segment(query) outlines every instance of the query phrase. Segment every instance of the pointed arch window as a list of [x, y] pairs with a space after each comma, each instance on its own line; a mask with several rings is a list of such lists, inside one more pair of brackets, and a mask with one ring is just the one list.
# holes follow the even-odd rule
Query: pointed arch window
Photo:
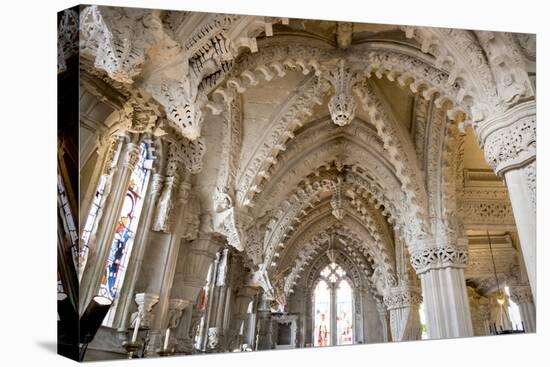
[[314, 290], [313, 295], [314, 313], [313, 317], [314, 323], [314, 346], [344, 345], [353, 343], [354, 339], [353, 334], [353, 290], [352, 285], [348, 279], [346, 273], [341, 266], [334, 262], [332, 262], [320, 271], [318, 282]]

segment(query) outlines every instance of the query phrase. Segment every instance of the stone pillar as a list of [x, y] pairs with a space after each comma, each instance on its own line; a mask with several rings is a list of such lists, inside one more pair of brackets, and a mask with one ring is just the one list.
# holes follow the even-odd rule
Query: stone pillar
[[272, 349], [273, 344], [272, 341], [272, 324], [270, 306], [271, 301], [263, 291], [260, 296], [257, 313], [257, 322], [256, 333], [255, 350], [267, 350]]
[[467, 245], [467, 239], [458, 239], [456, 245], [443, 245], [435, 247], [426, 247], [411, 251], [411, 260], [413, 267], [421, 279], [422, 293], [427, 322], [428, 338], [433, 339], [473, 336], [473, 332], [464, 272], [468, 260]]
[[[140, 293], [135, 295], [135, 301], [138, 306], [138, 311], [132, 314], [130, 320], [130, 330], [128, 330], [128, 339], [130, 339], [133, 331], [136, 325], [136, 321], [138, 316], [140, 317], [139, 329], [148, 330], [152, 327], [155, 316], [153, 311], [153, 307], [158, 303], [159, 299], [158, 294], [146, 293]], [[146, 355], [151, 355], [155, 350], [151, 351], [147, 343], [147, 348], [145, 352]]]
[[519, 309], [521, 318], [523, 322], [524, 326], [526, 332], [536, 332], [536, 310], [532, 294], [529, 285], [518, 285], [510, 287], [510, 298], [513, 302], [517, 304]]
[[230, 351], [236, 350], [241, 348], [243, 344], [248, 344], [246, 340], [247, 331], [248, 311], [249, 306], [259, 289], [249, 286], [245, 286], [238, 289], [234, 305], [233, 317], [231, 323], [230, 332], [231, 338], [228, 342], [228, 346]]
[[[206, 285], [209, 267], [216, 258], [216, 254], [225, 243], [225, 238], [214, 233], [199, 233], [197, 238], [188, 244], [184, 242], [179, 246], [186, 246], [182, 253], [178, 258], [174, 280], [174, 286], [172, 289], [172, 297], [187, 300], [191, 305], [196, 302], [201, 289]], [[192, 313], [184, 315], [189, 322], [182, 323], [186, 328], [181, 327], [178, 332], [179, 345], [192, 345], [189, 334], [190, 321]], [[209, 294], [207, 313], [211, 308], [211, 299]]]
[[[177, 202], [169, 204], [172, 209], [170, 216], [166, 220], [175, 225], [159, 228], [150, 234], [150, 241], [142, 268], [142, 275], [144, 278], [144, 285], [146, 289], [153, 289], [159, 293], [159, 303], [156, 310], [157, 315], [152, 329], [150, 333], [150, 341], [151, 347], [158, 351], [161, 347], [163, 342], [163, 336], [168, 323], [169, 304], [178, 260], [181, 242], [186, 228], [180, 224], [185, 212], [190, 187], [188, 183], [182, 182], [179, 186], [177, 194]], [[159, 211], [158, 211], [161, 201], [159, 201], [156, 209], [154, 222], [158, 222]], [[166, 183], [163, 192], [167, 189]], [[182, 297], [172, 297], [177, 298], [186, 299]], [[174, 184], [174, 180], [169, 181]], [[171, 186], [167, 187], [172, 190]]]
[[80, 286], [80, 303], [79, 308], [82, 313], [90, 301], [97, 294], [101, 279], [105, 271], [106, 265], [117, 223], [128, 187], [131, 174], [139, 161], [140, 148], [139, 144], [133, 142], [125, 143], [123, 154], [123, 158], [114, 170], [113, 177], [104, 191], [109, 192], [109, 200], [106, 200], [104, 206], [101, 210], [101, 217], [99, 218], [96, 230], [89, 242], [90, 249], [87, 261], [88, 266], [83, 274]]
[[493, 169], [497, 175], [504, 178], [507, 186], [521, 245], [522, 252], [534, 300], [536, 300], [536, 104], [536, 100], [532, 99], [518, 104], [502, 113], [492, 116], [474, 126], [481, 146], [484, 150], [486, 161]]
[[390, 316], [391, 333], [393, 341], [418, 340], [421, 338], [421, 327], [419, 311], [419, 307], [422, 301], [421, 292], [420, 288], [407, 285], [387, 289], [384, 295], [384, 302], [389, 312]]
[[[483, 297], [478, 305], [478, 319], [481, 325], [478, 329], [478, 334], [473, 335], [490, 335], [490, 330], [489, 326], [490, 322], [490, 307], [488, 298]], [[474, 330], [475, 332], [475, 327]]]
[[377, 300], [377, 310], [380, 318], [380, 322], [382, 327], [383, 342], [388, 342], [392, 340], [391, 338], [390, 329], [388, 326], [389, 325], [388, 312], [386, 307], [384, 303], [382, 302], [378, 302]]

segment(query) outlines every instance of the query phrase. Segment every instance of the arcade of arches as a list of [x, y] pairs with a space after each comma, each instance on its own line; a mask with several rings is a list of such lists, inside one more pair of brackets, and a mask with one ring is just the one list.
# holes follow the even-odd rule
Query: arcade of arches
[[[59, 285], [82, 311], [96, 294], [111, 299], [112, 305], [86, 354], [86, 360], [126, 358], [124, 343], [134, 336], [146, 342], [142, 355], [155, 356], [165, 343], [176, 354], [240, 351], [489, 335], [494, 326], [535, 332], [536, 268], [536, 208], [535, 35], [218, 14], [85, 6], [64, 13], [58, 25], [64, 32], [59, 41], [58, 76], [64, 79], [75, 62], [80, 74], [80, 139], [75, 162], [66, 154], [59, 156], [60, 217], [66, 231], [60, 231], [60, 256]], [[74, 192], [64, 180], [64, 164], [79, 167], [80, 191]], [[80, 220], [72, 227], [66, 223], [72, 208]]]

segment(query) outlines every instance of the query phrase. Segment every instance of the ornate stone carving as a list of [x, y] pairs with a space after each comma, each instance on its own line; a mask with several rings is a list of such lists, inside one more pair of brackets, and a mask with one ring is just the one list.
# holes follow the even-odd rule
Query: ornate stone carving
[[154, 217], [152, 226], [152, 230], [156, 231], [169, 232], [171, 225], [171, 218], [170, 214], [174, 206], [174, 189], [177, 185], [178, 176], [175, 176], [165, 178], [163, 188], [159, 198], [156, 205]]
[[345, 60], [340, 59], [335, 67], [329, 71], [324, 77], [330, 81], [334, 89], [334, 94], [330, 99], [328, 106], [333, 122], [339, 126], [344, 126], [350, 123], [354, 119], [356, 108], [356, 103], [352, 93], [352, 89], [357, 79], [357, 74], [351, 71]]
[[510, 203], [506, 201], [490, 201], [485, 200], [481, 201], [461, 201], [458, 208], [458, 214], [465, 224], [501, 224], [514, 225], [514, 218], [512, 208]]
[[189, 301], [182, 299], [170, 299], [168, 309], [168, 327], [172, 329], [176, 329], [179, 325], [183, 314], [183, 310], [190, 304]]
[[58, 74], [64, 72], [66, 69], [66, 60], [78, 53], [78, 34], [79, 15], [73, 8], [64, 10], [58, 25], [57, 54], [57, 64]]
[[466, 246], [451, 246], [434, 247], [416, 250], [411, 251], [411, 263], [418, 275], [429, 270], [448, 267], [465, 268], [468, 263], [468, 251]]
[[208, 330], [208, 342], [207, 347], [209, 351], [218, 351], [221, 346], [223, 334], [223, 330], [219, 328], [215, 327], [210, 327]]
[[352, 41], [353, 31], [353, 22], [338, 22], [336, 29], [336, 37], [337, 43], [339, 48], [343, 48], [343, 49], [347, 48], [351, 45]]
[[534, 159], [536, 154], [536, 108], [535, 101], [531, 100], [520, 104], [475, 126], [480, 144], [484, 150], [486, 161], [497, 174], [503, 175], [506, 170], [522, 166]]
[[338, 177], [336, 182], [331, 185], [332, 198], [331, 199], [332, 213], [337, 220], [341, 220], [344, 218], [345, 212], [342, 201], [344, 199], [342, 191], [343, 191], [343, 177]]
[[401, 286], [397, 287], [391, 288], [386, 289], [384, 296], [384, 303], [389, 311], [399, 308], [409, 307], [414, 306], [418, 306], [422, 303], [422, 299], [421, 292], [420, 288], [407, 286]]
[[206, 150], [205, 144], [203, 139], [199, 138], [193, 141], [182, 137], [180, 140], [170, 143], [168, 147], [168, 164], [167, 169], [168, 175], [174, 175], [178, 168], [178, 164], [181, 164], [188, 171], [193, 174], [200, 172], [202, 168], [202, 160]]
[[152, 132], [155, 127], [158, 117], [160, 113], [157, 104], [146, 102], [143, 98], [133, 97], [124, 105], [122, 113], [121, 122], [119, 127], [121, 130], [135, 133]]
[[140, 328], [145, 329], [149, 329], [151, 326], [154, 318], [154, 314], [152, 312], [153, 306], [159, 301], [159, 297], [157, 294], [147, 293], [138, 293], [135, 297], [135, 301], [138, 306], [138, 311], [132, 314], [131, 319], [131, 328], [135, 327], [135, 322], [138, 314], [141, 320], [140, 323]]
[[162, 25], [157, 12], [149, 10], [133, 8], [107, 7], [92, 5], [85, 8], [81, 14], [81, 52], [90, 53], [95, 56], [95, 67], [104, 70], [114, 80], [124, 83], [132, 83], [134, 77], [141, 72], [141, 66], [144, 62], [146, 51], [157, 43], [162, 34]]

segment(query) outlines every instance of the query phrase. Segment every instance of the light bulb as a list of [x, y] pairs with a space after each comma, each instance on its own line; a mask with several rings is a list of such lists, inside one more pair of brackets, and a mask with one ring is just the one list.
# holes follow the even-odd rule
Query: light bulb
[[501, 305], [503, 305], [505, 301], [504, 298], [499, 297], [498, 299], [497, 297], [497, 302]]

